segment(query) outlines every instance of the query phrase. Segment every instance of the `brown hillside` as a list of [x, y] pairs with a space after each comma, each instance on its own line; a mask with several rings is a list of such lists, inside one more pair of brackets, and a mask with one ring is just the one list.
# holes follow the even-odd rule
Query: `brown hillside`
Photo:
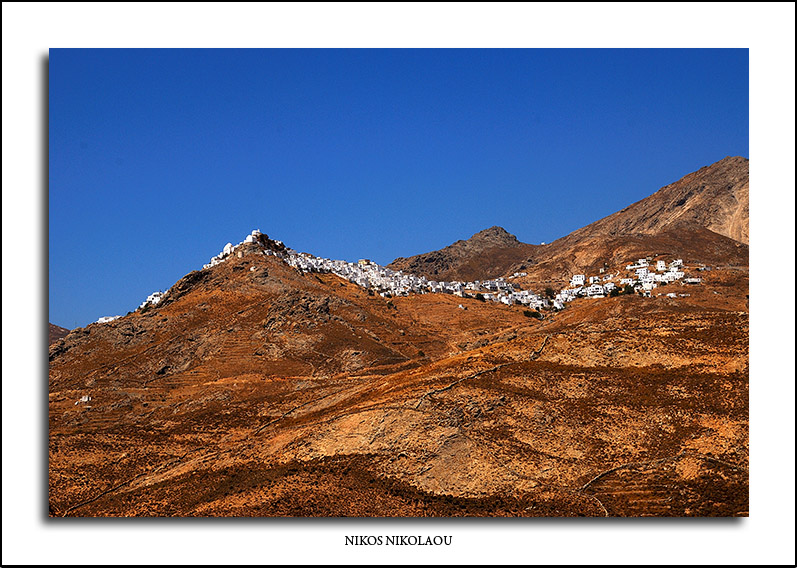
[[746, 516], [748, 511], [748, 278], [746, 232], [747, 159], [729, 158], [673, 183], [646, 199], [546, 246], [525, 245], [497, 226], [438, 251], [395, 261], [393, 267], [440, 280], [470, 280], [522, 271], [528, 275], [514, 280], [526, 288], [562, 285], [574, 272], [593, 274], [602, 268], [618, 275], [635, 258], [684, 259], [686, 274], [703, 278], [701, 285], [667, 284], [648, 299], [635, 294], [573, 301], [561, 312], [531, 310], [442, 294], [411, 295], [388, 300], [330, 274], [303, 274], [266, 252], [285, 249], [263, 235], [217, 266], [188, 274], [174, 285], [160, 303], [111, 322], [77, 329], [50, 345], [49, 402], [49, 503], [51, 516]]
[[748, 229], [749, 223], [749, 160], [742, 157], [727, 157], [686, 176], [662, 188], [650, 196], [618, 212], [575, 231], [565, 238], [576, 240], [598, 234], [606, 235], [657, 234], [678, 227], [694, 228], [702, 227], [745, 244], [749, 243]]
[[539, 254], [507, 269], [508, 274], [519, 271], [527, 272], [528, 276], [515, 280], [521, 285], [534, 289], [545, 284], [560, 288], [565, 286], [573, 274], [587, 274], [596, 275], [602, 267], [608, 273], [622, 273], [627, 264], [639, 258], [649, 257], [653, 260], [664, 260], [669, 262], [679, 257], [692, 266], [703, 264], [715, 266], [747, 267], [749, 263], [749, 250], [748, 246], [703, 228], [698, 227], [664, 231], [656, 235], [638, 235], [609, 236], [605, 235], [583, 236], [577, 239], [562, 239], [549, 245]]
[[573, 302], [565, 311], [537, 320], [524, 316], [523, 309], [433, 293], [385, 300], [333, 275], [301, 274], [253, 243], [217, 267], [189, 274], [174, 285], [162, 303], [105, 324], [91, 324], [50, 346], [49, 513], [54, 516], [731, 516], [747, 515], [747, 272], [740, 268], [714, 269], [702, 286], [679, 298], [626, 296]]
[[495, 226], [477, 233], [467, 240], [460, 240], [442, 249], [406, 258], [397, 258], [387, 266], [394, 270], [401, 270], [408, 273], [425, 276], [430, 279], [443, 281], [460, 280], [474, 280], [500, 276], [511, 266], [534, 253], [536, 246], [519, 242], [516, 237], [500, 227]]

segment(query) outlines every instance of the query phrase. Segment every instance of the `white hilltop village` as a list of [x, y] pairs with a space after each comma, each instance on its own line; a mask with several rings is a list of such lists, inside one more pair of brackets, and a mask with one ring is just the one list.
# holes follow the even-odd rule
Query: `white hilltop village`
[[[653, 267], [651, 258], [641, 258], [626, 266], [627, 275], [615, 274], [604, 274], [605, 269], [600, 269], [600, 275], [591, 276], [576, 274], [572, 276], [569, 287], [556, 292], [550, 299], [529, 290], [524, 290], [510, 280], [527, 275], [522, 271], [509, 277], [470, 282], [452, 281], [436, 281], [390, 269], [366, 259], [360, 260], [356, 263], [317, 257], [308, 253], [299, 253], [287, 247], [280, 241], [271, 241], [279, 248], [284, 248], [284, 252], [262, 249], [263, 254], [280, 258], [289, 265], [304, 273], [331, 273], [387, 298], [415, 294], [438, 293], [449, 294], [464, 298], [473, 297], [508, 305], [521, 305], [538, 310], [543, 309], [562, 310], [570, 302], [578, 298], [602, 298], [620, 293], [637, 293], [646, 297], [652, 297], [652, 291], [662, 284], [680, 281], [684, 284], [701, 284], [702, 278], [686, 278], [682, 259], [675, 259], [668, 263], [658, 259]], [[237, 245], [229, 243], [201, 269], [206, 270], [224, 262], [235, 253], [240, 257], [244, 252], [236, 250], [243, 245], [257, 243], [263, 234], [259, 230], [255, 230]], [[152, 292], [138, 309], [156, 305], [168, 294], [168, 290]], [[123, 316], [106, 316], [98, 319], [96, 323], [107, 323]], [[665, 295], [671, 298], [689, 296], [670, 292]], [[697, 270], [711, 270], [701, 265]], [[459, 309], [466, 309], [460, 304]]]

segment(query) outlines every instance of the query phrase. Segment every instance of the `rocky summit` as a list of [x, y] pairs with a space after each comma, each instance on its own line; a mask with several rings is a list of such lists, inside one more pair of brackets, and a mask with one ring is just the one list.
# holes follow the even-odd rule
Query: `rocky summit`
[[[740, 516], [748, 515], [748, 347], [749, 325], [744, 162], [734, 157], [694, 173], [620, 212], [548, 245], [527, 245], [497, 226], [438, 251], [396, 261], [387, 267], [312, 257], [256, 231], [162, 293], [153, 294], [128, 316], [104, 318], [52, 342], [49, 352], [49, 510], [51, 516]], [[716, 197], [724, 186], [737, 202]]]

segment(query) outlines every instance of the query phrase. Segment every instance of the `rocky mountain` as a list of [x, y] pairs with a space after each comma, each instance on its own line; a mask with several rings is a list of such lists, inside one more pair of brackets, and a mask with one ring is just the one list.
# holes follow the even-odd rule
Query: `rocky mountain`
[[748, 376], [747, 159], [727, 158], [667, 186], [647, 198], [548, 245], [527, 245], [497, 226], [435, 252], [395, 260], [391, 267], [438, 280], [472, 280], [527, 271], [513, 281], [526, 290], [564, 284], [573, 272], [621, 274], [629, 260], [682, 258], [686, 274], [701, 277], [699, 286], [672, 281], [648, 299], [636, 294], [572, 300], [563, 311], [540, 311], [441, 293], [385, 297], [329, 272], [301, 271], [282, 259], [289, 249], [258, 231], [176, 282], [165, 295], [123, 317], [77, 329], [51, 343], [49, 354], [49, 506], [53, 516], [746, 516], [748, 509]]
[[[643, 298], [637, 295], [573, 301], [563, 312], [539, 312], [447, 294], [419, 294], [387, 299], [330, 273], [300, 272], [275, 255], [285, 248], [263, 235], [247, 240], [227, 256], [179, 279], [159, 301], [115, 320], [79, 328], [51, 345], [49, 355], [49, 509], [52, 516], [739, 516], [747, 515], [748, 419], [747, 274], [743, 267], [715, 267], [697, 288], [671, 284], [675, 297]], [[493, 230], [456, 250], [474, 247], [486, 251], [521, 249], [503, 231]], [[648, 245], [643, 236], [627, 245], [635, 252]]]
[[65, 337], [69, 334], [70, 330], [60, 327], [49, 322], [49, 344], [52, 345], [56, 341]]
[[688, 230], [701, 227], [745, 244], [749, 244], [749, 159], [741, 157], [728, 157], [685, 176], [679, 180], [663, 187], [650, 196], [627, 207], [620, 211], [575, 231], [568, 236], [577, 239], [598, 234], [611, 236], [641, 234], [652, 235], [681, 228]]
[[494, 226], [477, 233], [466, 240], [460, 240], [442, 249], [407, 258], [399, 257], [387, 266], [394, 270], [398, 270], [442, 281], [459, 280], [474, 280], [501, 274], [520, 259], [534, 254], [538, 246], [522, 243], [514, 236], [501, 227]]
[[443, 280], [471, 280], [505, 276], [518, 271], [529, 272], [531, 280], [558, 282], [565, 280], [573, 273], [594, 269], [621, 257], [655, 251], [689, 254], [703, 262], [746, 265], [748, 252], [749, 198], [749, 160], [742, 157], [727, 157], [662, 188], [646, 198], [546, 245], [524, 244], [500, 227], [493, 227], [475, 235], [466, 241], [459, 241], [443, 249], [407, 258], [396, 259], [389, 267]]

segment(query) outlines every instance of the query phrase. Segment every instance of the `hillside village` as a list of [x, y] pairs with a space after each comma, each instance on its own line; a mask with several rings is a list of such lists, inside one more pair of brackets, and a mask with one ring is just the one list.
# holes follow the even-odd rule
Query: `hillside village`
[[[386, 298], [415, 294], [440, 293], [512, 305], [521, 305], [536, 310], [546, 309], [561, 310], [569, 303], [578, 298], [603, 298], [624, 293], [636, 293], [649, 298], [657, 287], [677, 281], [687, 284], [700, 284], [703, 279], [686, 277], [682, 258], [668, 262], [656, 259], [654, 267], [651, 258], [641, 258], [625, 267], [626, 274], [616, 273], [605, 274], [605, 268], [597, 275], [574, 274], [570, 281], [570, 286], [556, 292], [549, 289], [547, 294], [536, 293], [510, 281], [525, 276], [521, 271], [511, 276], [472, 282], [450, 281], [436, 281], [390, 269], [364, 258], [355, 263], [318, 257], [307, 253], [299, 253], [287, 247], [280, 241], [272, 241], [259, 230], [255, 230], [236, 246], [228, 242], [221, 252], [202, 267], [204, 271], [225, 261], [235, 253], [242, 257], [241, 246], [266, 241], [272, 246], [263, 249], [264, 254], [278, 257], [291, 266], [304, 273], [332, 273]], [[158, 304], [168, 292], [157, 292], [149, 295], [139, 308]], [[112, 321], [120, 316], [102, 317], [97, 323]], [[671, 292], [664, 295], [671, 298], [690, 295]]]

